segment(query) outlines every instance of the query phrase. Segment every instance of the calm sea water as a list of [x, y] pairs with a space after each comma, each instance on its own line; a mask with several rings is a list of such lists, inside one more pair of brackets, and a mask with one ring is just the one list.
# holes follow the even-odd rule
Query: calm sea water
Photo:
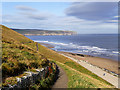
[[50, 44], [56, 46], [52, 49], [56, 51], [61, 51], [77, 53], [89, 55], [100, 57], [116, 60], [118, 60], [119, 55], [118, 48], [118, 35], [116, 34], [77, 34], [79, 35], [63, 36], [25, 36], [31, 39], [36, 42], [45, 43]]

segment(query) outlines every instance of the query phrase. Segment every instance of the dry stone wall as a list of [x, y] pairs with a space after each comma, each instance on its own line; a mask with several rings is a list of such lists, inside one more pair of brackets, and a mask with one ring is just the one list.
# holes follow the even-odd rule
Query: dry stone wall
[[15, 90], [19, 88], [19, 89], [22, 88], [29, 88], [29, 86], [36, 82], [39, 78], [40, 81], [42, 78], [45, 78], [45, 73], [46, 73], [50, 70], [48, 69], [49, 67], [48, 65], [47, 67], [39, 69], [36, 69], [37, 72], [24, 72], [28, 74], [27, 75], [22, 77], [23, 78], [17, 78], [17, 84], [13, 85], [14, 86], [9, 85], [9, 87], [4, 87], [1, 89], [6, 90], [15, 89]]

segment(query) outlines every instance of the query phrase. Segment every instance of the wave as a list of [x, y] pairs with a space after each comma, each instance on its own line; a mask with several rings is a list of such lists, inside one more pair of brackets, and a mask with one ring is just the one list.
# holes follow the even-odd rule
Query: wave
[[36, 42], [44, 43], [51, 44], [55, 46], [54, 50], [61, 51], [59, 50], [64, 51], [75, 51], [79, 53], [83, 53], [86, 54], [84, 53], [90, 54], [91, 53], [97, 55], [95, 54], [103, 55], [103, 54], [107, 56], [110, 55], [115, 55], [116, 53], [116, 55], [120, 52], [116, 51], [111, 51], [107, 49], [98, 47], [96, 46], [81, 46], [76, 44], [70, 43], [63, 43], [59, 42], [45, 41], [39, 41], [33, 40]]
[[112, 51], [112, 53], [114, 53], [119, 54], [120, 52], [116, 51]]
[[44, 42], [42, 43], [48, 43], [58, 45], [64, 45], [65, 46], [69, 44], [61, 43], [54, 42], [46, 41], [41, 41], [33, 40], [36, 42], [42, 42], [40, 43]]

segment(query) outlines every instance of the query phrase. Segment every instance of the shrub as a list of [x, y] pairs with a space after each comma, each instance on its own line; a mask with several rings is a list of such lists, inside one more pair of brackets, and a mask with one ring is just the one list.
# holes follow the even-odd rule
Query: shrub
[[30, 86], [30, 90], [38, 90], [39, 86], [35, 84]]
[[31, 62], [29, 65], [30, 68], [38, 68], [39, 64], [36, 62]]
[[39, 85], [43, 88], [48, 88], [49, 86], [47, 84], [45, 79], [41, 80]]
[[7, 56], [3, 56], [2, 59], [2, 63], [8, 62], [7, 61], [8, 57]]
[[26, 63], [19, 62], [18, 65], [18, 67], [21, 68], [19, 69], [23, 71], [27, 69], [28, 67]]
[[20, 51], [21, 49], [25, 49], [24, 48], [23, 46], [19, 46]]
[[11, 69], [13, 69], [6, 63], [2, 63], [2, 69], [3, 77], [5, 77], [5, 76], [10, 74], [11, 73]]
[[52, 85], [50, 77], [48, 77], [47, 79], [46, 77], [46, 82], [48, 85]]
[[5, 83], [4, 82], [3, 86], [8, 86], [8, 84], [13, 85], [17, 84], [17, 81], [15, 77], [8, 77], [10, 78], [6, 78]]
[[27, 51], [23, 51], [21, 52], [23, 55], [24, 56], [29, 60], [37, 60], [37, 57], [33, 54]]
[[2, 69], [3, 77], [8, 76], [6, 75], [12, 76], [19, 75], [20, 74], [27, 69], [28, 66], [24, 63], [14, 61], [14, 62], [9, 61], [9, 63], [2, 63]]

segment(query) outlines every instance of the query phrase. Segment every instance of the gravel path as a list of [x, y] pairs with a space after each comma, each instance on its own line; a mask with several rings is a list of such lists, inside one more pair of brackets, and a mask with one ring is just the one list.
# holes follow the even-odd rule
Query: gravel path
[[113, 85], [117, 88], [119, 87], [120, 89], [120, 86], [118, 86], [118, 77], [116, 77], [106, 72], [101, 69], [91, 65], [87, 63], [82, 61], [83, 60], [80, 61], [79, 59], [79, 61], [73, 58], [63, 54], [60, 54], [66, 57], [71, 59], [76, 62], [90, 71], [102, 78], [107, 81]]
[[59, 77], [55, 83], [52, 88], [52, 90], [56, 90], [56, 88], [67, 88], [68, 79], [65, 71], [60, 67], [58, 67], [59, 69]]

